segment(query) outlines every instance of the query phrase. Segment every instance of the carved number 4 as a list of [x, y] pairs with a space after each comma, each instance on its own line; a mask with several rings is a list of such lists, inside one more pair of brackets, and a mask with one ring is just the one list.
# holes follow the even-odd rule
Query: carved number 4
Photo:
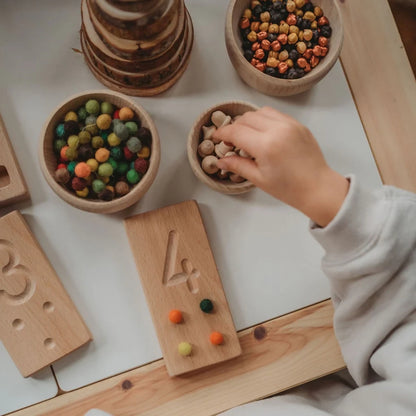
[[173, 286], [185, 283], [189, 291], [194, 294], [199, 291], [197, 280], [200, 276], [200, 271], [194, 268], [189, 260], [185, 258], [181, 260], [182, 272], [174, 273], [178, 249], [179, 237], [178, 233], [173, 230], [169, 232], [163, 276], [163, 284], [166, 286]]

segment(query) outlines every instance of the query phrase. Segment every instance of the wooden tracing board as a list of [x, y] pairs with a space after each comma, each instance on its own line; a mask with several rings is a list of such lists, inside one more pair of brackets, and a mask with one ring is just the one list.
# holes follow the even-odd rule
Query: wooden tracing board
[[[125, 226], [147, 300], [169, 375], [175, 376], [233, 358], [241, 354], [241, 348], [213, 256], [196, 201], [185, 202], [134, 216], [125, 220]], [[170, 323], [168, 316], [171, 309], [181, 310], [184, 320], [178, 324]], [[192, 353], [188, 356], [180, 356], [177, 345], [182, 342], [189, 342], [192, 346]], [[210, 333], [216, 330], [224, 335], [224, 342], [220, 345], [210, 344]], [[214, 307], [211, 313], [204, 313], [199, 306], [202, 299], [210, 299]]]
[[0, 114], [0, 207], [23, 200], [29, 197], [29, 193], [24, 179], [9, 139], [5, 125]]
[[52, 267], [31, 232], [19, 211], [14, 211], [0, 219], [0, 338], [21, 373], [25, 377], [29, 376], [52, 363], [88, 342], [92, 339], [91, 335]]

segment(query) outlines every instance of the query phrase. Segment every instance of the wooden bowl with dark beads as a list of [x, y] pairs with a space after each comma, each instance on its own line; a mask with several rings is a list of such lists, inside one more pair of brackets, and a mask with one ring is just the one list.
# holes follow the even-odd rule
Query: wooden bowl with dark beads
[[[91, 212], [100, 213], [113, 213], [126, 209], [140, 200], [148, 190], [152, 184], [155, 178], [159, 167], [160, 159], [160, 143], [158, 133], [155, 124], [144, 108], [122, 94], [105, 90], [100, 90], [96, 91], [88, 91], [72, 96], [59, 105], [46, 122], [41, 137], [39, 149], [39, 161], [42, 172], [48, 184], [55, 193], [62, 199], [71, 205], [79, 209]], [[55, 128], [64, 118], [65, 114], [70, 111], [74, 111], [86, 103], [90, 99], [95, 99], [101, 102], [106, 101], [111, 103], [115, 108], [128, 107], [135, 113], [135, 118], [140, 119], [142, 126], [146, 127], [150, 130], [151, 135], [149, 167], [140, 182], [132, 186], [131, 190], [125, 196], [117, 197], [110, 201], [104, 201], [99, 199], [85, 198], [79, 197], [75, 194], [56, 181], [55, 176], [55, 172], [57, 165], [57, 156], [53, 148], [53, 144], [55, 136]]]
[[338, 59], [341, 50], [343, 39], [343, 27], [340, 9], [336, 1], [332, 0], [312, 0], [313, 5], [320, 7], [329, 21], [332, 31], [329, 44], [329, 49], [327, 55], [311, 71], [300, 78], [294, 79], [284, 79], [275, 77], [262, 72], [256, 68], [244, 57], [239, 23], [245, 9], [250, 8], [250, 0], [230, 0], [227, 12], [225, 26], [225, 37], [226, 45], [229, 57], [235, 69], [243, 81], [253, 88], [265, 94], [273, 96], [288, 96], [298, 94], [308, 90], [320, 81], [330, 70]]
[[207, 126], [212, 125], [211, 120], [211, 116], [213, 112], [219, 110], [233, 118], [249, 111], [257, 111], [258, 107], [249, 103], [241, 101], [229, 101], [211, 107], [202, 113], [195, 122], [188, 136], [187, 149], [188, 160], [192, 170], [195, 175], [200, 181], [214, 190], [226, 194], [240, 194], [248, 192], [256, 186], [248, 180], [238, 183], [233, 182], [228, 179], [219, 179], [214, 175], [210, 175], [203, 171], [201, 164], [202, 159], [198, 154], [198, 146], [202, 138], [202, 126]]

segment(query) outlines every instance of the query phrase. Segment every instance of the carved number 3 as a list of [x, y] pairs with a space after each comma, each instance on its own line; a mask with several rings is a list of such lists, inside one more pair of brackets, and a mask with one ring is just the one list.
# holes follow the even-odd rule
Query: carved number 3
[[200, 276], [200, 271], [194, 268], [189, 260], [185, 258], [181, 260], [181, 264], [183, 272], [178, 273], [174, 273], [178, 249], [179, 237], [177, 232], [173, 230], [169, 232], [163, 276], [163, 284], [167, 286], [173, 286], [185, 283], [188, 289], [191, 293], [195, 294], [199, 291], [197, 280]]
[[[9, 241], [0, 239], [0, 255], [5, 252], [8, 254], [8, 263], [0, 269], [0, 300], [5, 299], [7, 303], [14, 306], [22, 304], [26, 302], [31, 298], [35, 291], [35, 284], [31, 278], [29, 269], [19, 263], [19, 258], [15, 251], [13, 244]], [[9, 294], [1, 283], [18, 276], [23, 277], [25, 283], [23, 290], [19, 293]]]

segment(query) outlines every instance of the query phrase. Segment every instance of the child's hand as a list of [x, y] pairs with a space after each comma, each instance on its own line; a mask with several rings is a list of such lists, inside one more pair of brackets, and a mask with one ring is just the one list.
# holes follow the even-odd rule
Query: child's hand
[[291, 117], [269, 107], [265, 107], [255, 112], [247, 112], [232, 124], [221, 128], [215, 132], [214, 137], [218, 138], [244, 150], [252, 156], [255, 160], [234, 156], [221, 159], [218, 163], [219, 168], [237, 173], [247, 179], [266, 192], [301, 211], [322, 227], [326, 226], [335, 216], [342, 204], [348, 191], [349, 183], [347, 179], [330, 168], [327, 164], [320, 149], [318, 144], [308, 129]]

